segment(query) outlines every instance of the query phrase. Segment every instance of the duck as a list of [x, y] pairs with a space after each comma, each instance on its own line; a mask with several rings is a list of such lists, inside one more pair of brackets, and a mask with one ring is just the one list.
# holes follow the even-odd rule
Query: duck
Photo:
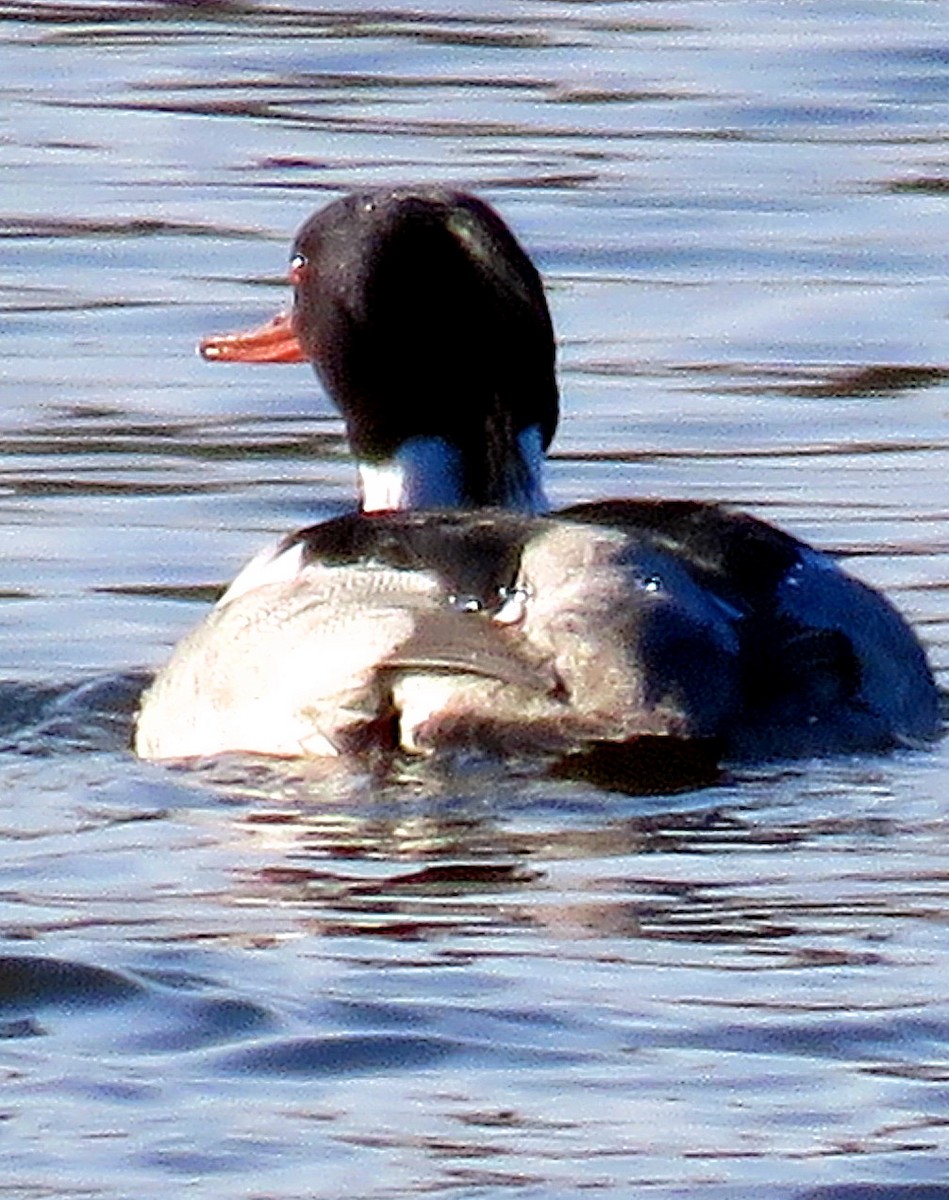
[[633, 771], [637, 762], [740, 762], [885, 751], [930, 745], [940, 734], [939, 697], [923, 648], [905, 619], [885, 597], [845, 571], [835, 557], [750, 514], [713, 502], [658, 498], [608, 498], [550, 511], [542, 469], [560, 417], [555, 335], [540, 273], [503, 218], [484, 199], [443, 186], [405, 186], [362, 190], [333, 201], [305, 221], [290, 255], [291, 309], [250, 332], [210, 337], [199, 348], [208, 362], [309, 362], [341, 415], [357, 469], [358, 508], [286, 536], [249, 562], [196, 629], [185, 636], [142, 697], [133, 748], [147, 760], [194, 760], [229, 754], [321, 759], [378, 754], [418, 757], [460, 752], [586, 763], [601, 754]]

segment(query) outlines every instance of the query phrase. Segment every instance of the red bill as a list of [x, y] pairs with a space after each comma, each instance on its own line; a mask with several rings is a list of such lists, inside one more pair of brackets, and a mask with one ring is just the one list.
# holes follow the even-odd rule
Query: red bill
[[205, 338], [199, 344], [199, 352], [204, 359], [211, 361], [273, 363], [300, 363], [308, 360], [293, 329], [290, 313], [282, 313], [265, 324], [251, 331]]

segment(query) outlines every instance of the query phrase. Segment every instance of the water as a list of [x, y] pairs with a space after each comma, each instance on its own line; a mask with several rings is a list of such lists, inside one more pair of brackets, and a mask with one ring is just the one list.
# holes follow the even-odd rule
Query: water
[[949, 460], [946, 313], [947, 5], [940, 0], [806, 1], [377, 4], [129, 3], [0, 3], [0, 362], [0, 881], [1, 1195], [32, 1197], [481, 1197], [651, 1196], [659, 1200], [945, 1200], [949, 1193], [948, 750], [760, 769], [681, 796], [636, 796], [543, 779], [529, 770], [418, 771], [386, 783], [331, 767], [224, 762], [199, 775], [138, 764], [125, 748], [138, 687], [225, 580], [271, 536], [344, 509], [354, 488], [339, 423], [305, 368], [209, 367], [193, 354], [198, 337], [264, 319], [282, 305], [289, 237], [311, 209], [352, 186], [383, 181], [444, 181], [476, 189], [500, 207], [545, 271], [560, 338], [565, 414], [550, 475], [556, 503], [623, 493], [728, 499], [846, 556], [851, 570], [889, 592], [916, 626], [944, 683], [949, 665]]

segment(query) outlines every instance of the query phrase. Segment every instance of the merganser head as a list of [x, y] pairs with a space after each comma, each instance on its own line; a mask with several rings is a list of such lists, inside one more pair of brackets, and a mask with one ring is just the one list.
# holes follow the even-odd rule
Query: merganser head
[[557, 426], [558, 404], [552, 324], [539, 274], [505, 223], [488, 204], [463, 193], [436, 187], [363, 191], [332, 203], [305, 222], [295, 239], [289, 269], [295, 299], [291, 318], [275, 321], [254, 334], [208, 340], [201, 349], [206, 358], [266, 361], [311, 361], [344, 418], [350, 445], [358, 462], [365, 511], [405, 508], [495, 506], [535, 513], [546, 508], [541, 479], [542, 459]]

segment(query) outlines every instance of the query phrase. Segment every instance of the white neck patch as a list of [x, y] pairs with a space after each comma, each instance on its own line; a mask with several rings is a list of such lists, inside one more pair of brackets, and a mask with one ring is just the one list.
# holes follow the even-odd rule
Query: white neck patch
[[[359, 462], [358, 467], [362, 511], [371, 512], [432, 508], [460, 508], [466, 506], [463, 485], [463, 464], [461, 451], [444, 439], [436, 437], [415, 437], [402, 444], [393, 458], [381, 463]], [[496, 506], [531, 513], [545, 512], [549, 507], [544, 493], [542, 479], [544, 456], [542, 435], [539, 426], [530, 426], [518, 436], [519, 463], [512, 463], [509, 489], [506, 495], [497, 498]]]
[[393, 458], [381, 463], [359, 462], [358, 469], [363, 512], [374, 512], [423, 508], [458, 508], [462, 501], [462, 477], [460, 452], [443, 439], [435, 437], [415, 437], [402, 444]]

